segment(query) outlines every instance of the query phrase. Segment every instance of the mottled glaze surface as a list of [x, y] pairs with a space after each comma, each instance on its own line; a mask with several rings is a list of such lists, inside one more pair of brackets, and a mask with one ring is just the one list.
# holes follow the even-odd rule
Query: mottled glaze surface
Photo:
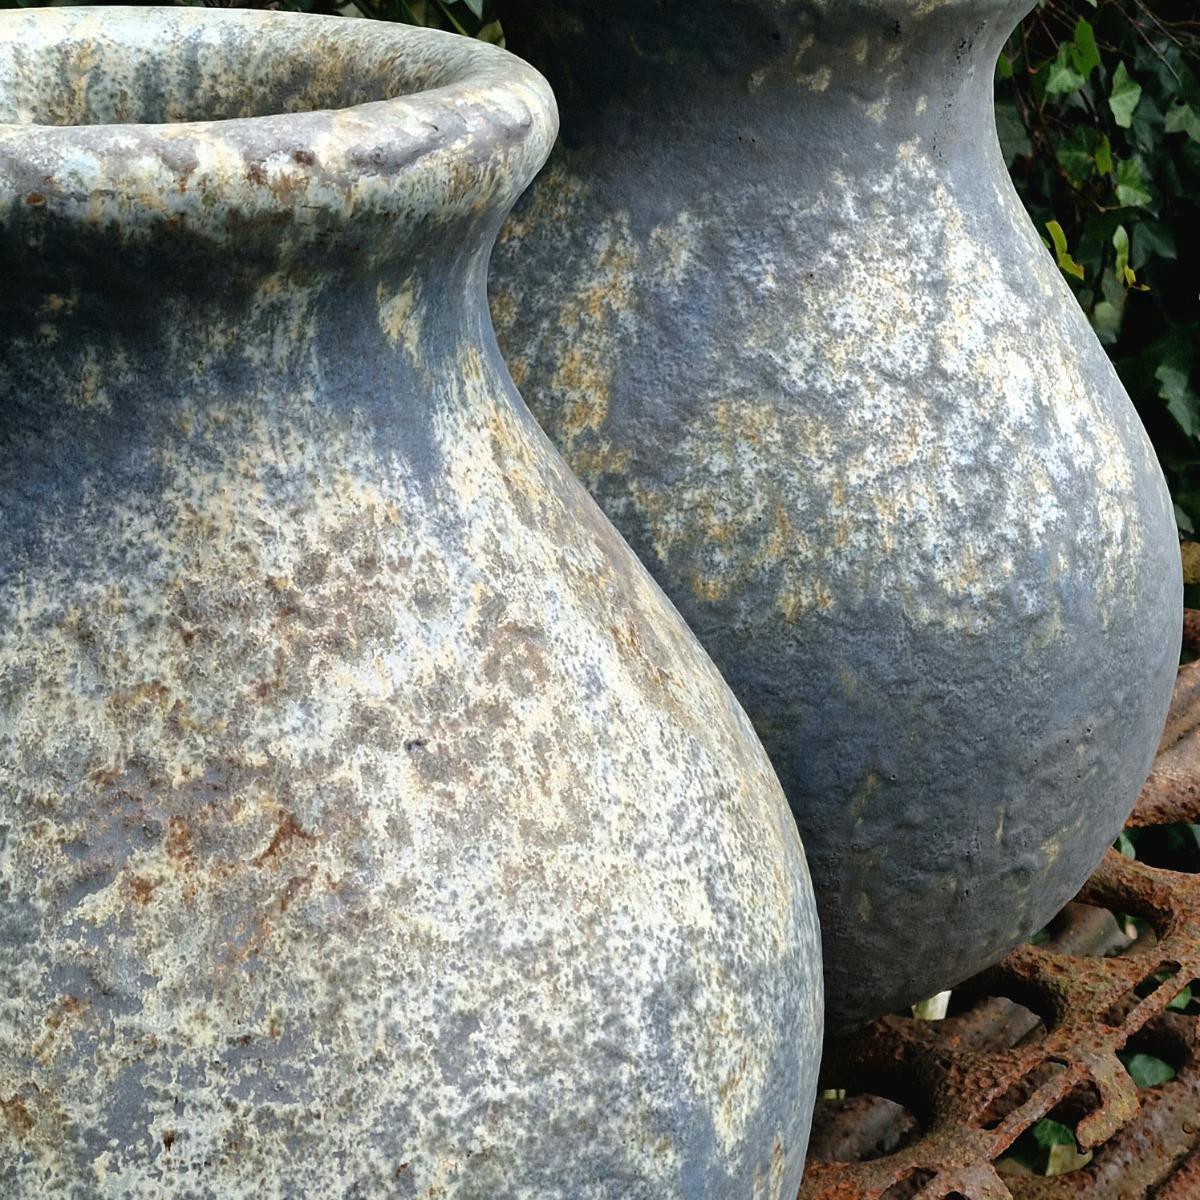
[[554, 103], [543, 80], [500, 50], [437, 33], [279, 14], [57, 9], [0, 16], [0, 279], [0, 383], [0, 1194], [27, 1200], [160, 1197], [791, 1198], [802, 1167], [821, 1031], [818, 925], [799, 839], [766, 756], [714, 666], [521, 406], [499, 359], [486, 309], [484, 271], [495, 228], [554, 140]]
[[1153, 453], [1122, 388], [1012, 189], [995, 142], [991, 84], [996, 53], [1029, 0], [801, 0], [671, 3], [506, 0], [501, 12], [509, 44], [550, 78], [562, 110], [562, 135], [550, 163], [508, 221], [492, 263], [492, 301], [501, 347], [530, 408], [698, 634], [751, 716], [786, 789], [801, 828], [822, 914], [828, 1024], [839, 1030], [931, 995], [991, 962], [1050, 917], [1074, 892], [1120, 827], [1148, 768], [1164, 718], [1179, 644], [1181, 581], [1172, 508]]

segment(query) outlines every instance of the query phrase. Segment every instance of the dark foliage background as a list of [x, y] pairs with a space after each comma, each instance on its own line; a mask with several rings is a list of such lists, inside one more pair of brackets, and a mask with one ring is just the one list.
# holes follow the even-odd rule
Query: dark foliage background
[[[1008, 44], [998, 66], [996, 116], [1005, 158], [1022, 199], [1116, 365], [1152, 437], [1172, 487], [1181, 528], [1188, 535], [1200, 529], [1200, 385], [1197, 344], [1200, 327], [1200, 2], [1196, 0], [1041, 0]], [[503, 35], [491, 0], [207, 0], [214, 7], [246, 6], [365, 16], [444, 28], [501, 43]], [[0, 8], [33, 6], [62, 0], [0, 0]]]
[[997, 69], [997, 121], [1005, 156], [1019, 192], [1116, 365], [1152, 437], [1171, 484], [1182, 529], [1189, 534], [1200, 527], [1200, 396], [1197, 392], [1196, 344], [1200, 323], [1200, 12], [1195, 0], [1043, 0], [1010, 41]]

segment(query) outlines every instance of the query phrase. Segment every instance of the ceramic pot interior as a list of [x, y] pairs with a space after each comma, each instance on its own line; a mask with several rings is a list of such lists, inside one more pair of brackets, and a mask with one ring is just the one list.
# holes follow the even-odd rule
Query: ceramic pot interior
[[61, 10], [36, 25], [0, 21], [0, 123], [58, 126], [203, 122], [338, 109], [415, 94], [454, 82], [461, 71], [435, 58], [407, 27], [380, 27], [348, 20], [325, 21], [289, 14], [262, 14], [103, 9], [86, 11]]

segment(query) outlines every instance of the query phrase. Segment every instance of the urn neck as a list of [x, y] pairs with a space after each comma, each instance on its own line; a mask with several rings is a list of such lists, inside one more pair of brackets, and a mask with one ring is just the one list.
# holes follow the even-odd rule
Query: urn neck
[[[261, 473], [293, 474], [296, 462], [319, 462], [336, 471], [347, 446], [370, 446], [375, 464], [391, 460], [424, 479], [436, 479], [443, 470], [438, 432], [461, 423], [478, 426], [508, 394], [486, 306], [485, 275], [489, 243], [477, 243], [437, 262], [412, 257], [371, 272], [315, 268], [307, 277], [294, 271], [263, 275], [252, 262], [235, 274], [224, 260], [206, 274], [197, 248], [189, 275], [179, 246], [158, 279], [115, 267], [112, 278], [71, 292], [45, 293], [27, 313], [0, 311], [9, 328], [0, 343], [0, 495], [20, 494], [31, 510], [70, 508], [88, 493], [154, 495], [162, 473], [195, 455], [225, 472], [262, 459]], [[267, 491], [259, 507], [284, 513], [296, 497]], [[314, 474], [304, 486], [327, 483]]]
[[709, 0], [603, 4], [596, 0], [563, 0], [550, 8], [529, 0], [507, 0], [501, 11], [509, 46], [544, 73], [555, 90], [563, 116], [563, 145], [654, 135], [656, 126], [699, 142], [711, 137], [713, 128], [769, 111], [774, 144], [806, 145], [834, 128], [853, 137], [856, 125], [895, 141], [937, 132], [944, 143], [955, 136], [978, 137], [977, 119], [989, 116], [995, 58], [1032, 0]]
[[123, 429], [156, 427], [167, 438], [169, 422], [231, 404], [268, 415], [288, 410], [420, 408], [462, 346], [491, 338], [483, 296], [486, 261], [497, 228], [548, 152], [557, 126], [553, 97], [537, 73], [501, 49], [434, 31], [340, 18], [239, 11], [56, 8], [0, 13], [0, 279], [19, 282], [0, 291], [0, 425], [33, 445], [59, 422], [66, 437], [102, 443], [120, 450]]

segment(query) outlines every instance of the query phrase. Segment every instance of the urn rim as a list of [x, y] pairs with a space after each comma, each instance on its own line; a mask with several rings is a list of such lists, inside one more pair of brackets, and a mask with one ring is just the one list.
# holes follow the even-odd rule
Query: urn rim
[[[115, 221], [123, 226], [163, 217], [212, 228], [232, 217], [289, 215], [302, 225], [372, 210], [416, 219], [433, 211], [505, 212], [546, 160], [558, 130], [557, 108], [550, 87], [534, 68], [497, 46], [446, 32], [366, 19], [258, 10], [116, 6], [25, 9], [0, 12], [0, 228], [22, 210], [36, 209], [94, 222]], [[164, 65], [186, 72], [171, 54], [221, 49], [224, 38], [247, 57], [231, 66], [228, 79], [247, 103], [264, 104], [241, 69], [268, 61], [301, 82], [281, 111], [220, 112], [220, 81], [199, 77], [218, 113], [187, 118], [188, 95], [171, 96], [150, 79]], [[95, 97], [96, 62], [116, 71]], [[142, 104], [159, 103], [161, 112], [137, 112], [137, 72], [141, 72]], [[332, 48], [339, 53], [340, 74], [318, 60]], [[122, 103], [139, 115], [164, 119], [120, 119]]]

